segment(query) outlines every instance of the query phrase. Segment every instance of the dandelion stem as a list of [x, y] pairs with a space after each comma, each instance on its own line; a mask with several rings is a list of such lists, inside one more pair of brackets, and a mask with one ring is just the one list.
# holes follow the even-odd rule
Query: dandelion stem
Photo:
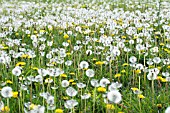
[[110, 81], [112, 81], [112, 71], [111, 62], [113, 61], [110, 60], [109, 64], [110, 76]]
[[95, 98], [96, 92], [96, 88], [95, 86], [93, 97], [93, 113], [95, 113], [95, 104], [96, 96]]
[[139, 77], [139, 91], [140, 89], [140, 75]]
[[154, 106], [154, 80], [152, 80], [152, 106]]
[[142, 113], [141, 108], [141, 101], [139, 97], [139, 107], [140, 113]]
[[[9, 98], [7, 98], [7, 106], [9, 109]], [[9, 113], [9, 111], [7, 112]]]

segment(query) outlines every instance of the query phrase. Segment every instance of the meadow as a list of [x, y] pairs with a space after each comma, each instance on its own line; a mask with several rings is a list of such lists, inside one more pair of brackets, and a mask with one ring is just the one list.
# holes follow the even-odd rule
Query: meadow
[[82, 1], [72, 0], [53, 0], [44, 0], [38, 1], [34, 0], [16, 1], [7, 1], [1, 0], [0, 3], [0, 112], [3, 113], [170, 113], [170, 22], [170, 1], [160, 0], [89, 0]]

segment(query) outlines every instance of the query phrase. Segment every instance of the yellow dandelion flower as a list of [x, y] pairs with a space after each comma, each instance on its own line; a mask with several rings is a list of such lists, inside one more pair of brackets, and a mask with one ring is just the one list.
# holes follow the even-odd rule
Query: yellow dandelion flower
[[15, 33], [16, 36], [20, 35], [18, 34], [20, 33]]
[[69, 38], [69, 35], [65, 34], [64, 34], [63, 38], [65, 39]]
[[28, 59], [31, 58], [32, 58], [29, 54], [27, 57]]
[[36, 67], [30, 67], [34, 70], [37, 70], [38, 72], [38, 68]]
[[63, 110], [61, 109], [57, 109], [56, 108], [55, 113], [63, 113]]
[[166, 48], [163, 50], [167, 52], [169, 50]]
[[141, 30], [144, 28], [140, 27], [136, 29]]
[[141, 94], [140, 95], [139, 93], [138, 98], [142, 99], [146, 97]]
[[68, 100], [68, 97], [66, 96], [63, 97], [64, 100]]
[[89, 69], [87, 68], [82, 69], [85, 70], [85, 71]]
[[134, 91], [136, 91], [140, 89], [133, 87], [135, 88], [130, 88]]
[[170, 50], [168, 50], [167, 53], [170, 54]]
[[114, 77], [117, 78], [121, 76], [121, 74], [119, 73], [117, 74], [115, 74]]
[[74, 80], [72, 79], [70, 79], [69, 82], [70, 83], [74, 82]]
[[157, 104], [158, 109], [159, 108], [162, 108], [162, 104]]
[[149, 68], [154, 68], [154, 66], [152, 65], [150, 65]]
[[166, 68], [170, 69], [170, 65]]
[[111, 110], [115, 109], [114, 105], [110, 104], [108, 104], [107, 103], [106, 108]]
[[24, 54], [20, 57], [23, 58], [27, 58], [29, 56], [26, 54]]
[[160, 43], [160, 46], [164, 46], [165, 44], [164, 43]]
[[7, 80], [6, 83], [8, 84], [12, 84], [14, 83], [10, 80]]
[[130, 64], [127, 63], [125, 63], [121, 66], [128, 66]]
[[68, 75], [64, 74], [59, 75], [64, 78], [67, 78], [67, 76]]
[[126, 40], [124, 41], [128, 43], [129, 41], [130, 40]]
[[121, 73], [125, 73], [127, 71], [123, 70], [122, 69]]
[[98, 59], [94, 58], [91, 60], [95, 61]]
[[28, 107], [32, 110], [37, 106], [34, 104], [32, 104]]
[[137, 74], [141, 73], [141, 70], [137, 69], [138, 70], [135, 70], [136, 75]]
[[18, 96], [18, 92], [12, 92], [13, 97], [12, 95], [12, 97], [17, 98]]
[[37, 34], [39, 32], [35, 31], [34, 30], [34, 34]]
[[6, 46], [1, 49], [5, 50], [9, 48], [8, 47]]
[[119, 112], [117, 113], [125, 113], [121, 111]]
[[27, 64], [24, 62], [19, 62], [15, 65], [18, 66], [23, 66]]
[[67, 57], [68, 56], [72, 54], [69, 52], [66, 53]]
[[163, 78], [161, 76], [157, 76], [157, 80], [161, 80]]
[[72, 75], [76, 75], [75, 74], [74, 72], [72, 72], [68, 74]]
[[98, 93], [99, 92], [103, 92], [102, 93], [106, 92], [106, 88], [102, 87], [101, 87], [97, 88]]
[[134, 39], [137, 39], [138, 37], [139, 36], [134, 36], [133, 40]]
[[162, 67], [159, 66], [158, 68], [157, 66], [158, 70], [161, 70]]
[[63, 32], [61, 31], [59, 32], [60, 36]]
[[67, 40], [68, 43], [72, 42], [70, 41], [72, 40]]
[[94, 41], [99, 43], [101, 41], [99, 40]]
[[126, 36], [121, 36], [122, 39], [126, 39]]
[[111, 34], [111, 36], [114, 36], [116, 34]]
[[45, 30], [40, 30], [40, 33], [45, 33]]
[[154, 37], [157, 39], [160, 37], [156, 36]]
[[10, 110], [11, 109], [7, 106], [3, 107], [1, 109], [2, 112], [9, 112]]
[[76, 82], [72, 82], [72, 85], [76, 85]]
[[164, 77], [163, 79], [162, 77], [161, 82], [167, 82], [167, 81]]
[[103, 61], [99, 61], [94, 64], [98, 65], [103, 65], [105, 63]]

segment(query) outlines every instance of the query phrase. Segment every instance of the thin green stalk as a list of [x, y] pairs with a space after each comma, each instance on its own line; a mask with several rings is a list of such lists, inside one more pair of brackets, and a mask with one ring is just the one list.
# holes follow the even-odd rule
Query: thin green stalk
[[95, 113], [95, 107], [96, 95], [96, 88], [95, 86], [93, 97], [93, 113]]

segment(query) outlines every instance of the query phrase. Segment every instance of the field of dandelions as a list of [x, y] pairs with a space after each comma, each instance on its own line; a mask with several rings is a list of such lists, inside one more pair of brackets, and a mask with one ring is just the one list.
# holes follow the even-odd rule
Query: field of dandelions
[[112, 0], [97, 0], [75, 1], [69, 0], [56, 2], [52, 1], [45, 2], [45, 1], [38, 2], [28, 1], [1, 1], [0, 4], [0, 112], [3, 113], [170, 113], [170, 22], [170, 2], [154, 0]]

